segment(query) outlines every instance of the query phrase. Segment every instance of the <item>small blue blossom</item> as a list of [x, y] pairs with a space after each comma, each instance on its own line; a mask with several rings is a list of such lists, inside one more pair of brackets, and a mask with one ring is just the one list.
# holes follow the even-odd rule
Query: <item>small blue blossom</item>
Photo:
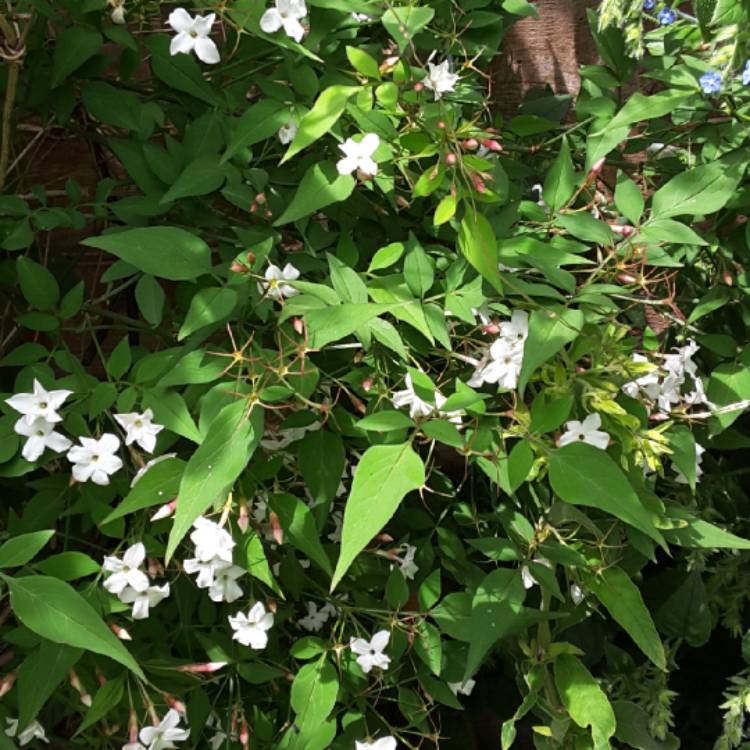
[[653, 9], [655, 5], [655, 0], [644, 0], [643, 4], [643, 8], [645, 11], [649, 11]]
[[722, 79], [720, 73], [710, 70], [700, 77], [699, 81], [701, 88], [705, 94], [715, 94], [720, 92], [722, 87]]
[[672, 24], [676, 20], [676, 16], [673, 10], [665, 7], [659, 13], [657, 17], [659, 22], [662, 26], [666, 26]]
[[750, 58], [746, 62], [744, 70], [742, 74], [742, 81], [743, 85], [750, 86]]

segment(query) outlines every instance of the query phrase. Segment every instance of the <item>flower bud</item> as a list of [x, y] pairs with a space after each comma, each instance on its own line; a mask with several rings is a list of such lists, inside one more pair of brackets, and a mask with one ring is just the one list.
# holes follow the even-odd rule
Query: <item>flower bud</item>
[[469, 138], [463, 142], [463, 148], [467, 150], [476, 150], [479, 146], [479, 142], [474, 138]]
[[132, 637], [127, 630], [112, 622], [109, 626], [113, 633], [121, 640], [128, 641], [132, 641]]
[[86, 690], [80, 681], [75, 671], [71, 669], [69, 673], [69, 677], [70, 683], [73, 688], [79, 695], [84, 706], [91, 707], [92, 703], [92, 697]]
[[169, 706], [180, 714], [185, 715], [187, 711], [185, 704], [181, 701], [168, 693], [165, 693], [163, 696], [165, 700]]
[[267, 201], [267, 198], [265, 192], [261, 192], [257, 194], [255, 198], [255, 202], [259, 205], [265, 205]]
[[594, 163], [588, 175], [588, 180], [592, 180], [600, 174], [605, 164], [606, 158], [602, 157]]
[[501, 328], [498, 324], [494, 323], [490, 323], [482, 327], [483, 332], [490, 335], [497, 335], [501, 333]]
[[253, 251], [249, 250], [247, 253], [246, 258], [247, 262], [251, 265], [255, 263], [256, 259], [256, 257]]
[[255, 201], [251, 203], [249, 210], [250, 213], [256, 213], [258, 209], [258, 205]]
[[246, 500], [242, 499], [239, 504], [239, 509], [237, 521], [237, 525], [243, 533], [246, 533], [250, 523], [249, 518], [249, 508]]
[[473, 173], [471, 177], [472, 182], [476, 191], [482, 194], [486, 192], [486, 186], [484, 182], [481, 178], [479, 174]]
[[299, 335], [304, 335], [304, 325], [302, 319], [299, 317], [294, 317], [292, 321], [295, 332]]
[[730, 274], [728, 270], [724, 270], [722, 274], [722, 279], [725, 285], [729, 286], [733, 286], [733, 278], [731, 274]]
[[249, 732], [247, 722], [243, 716], [241, 723], [239, 737], [240, 742], [243, 746], [243, 750], [246, 748], [249, 748]]
[[116, 5], [112, 11], [111, 15], [111, 19], [114, 24], [121, 25], [126, 25], [125, 12], [124, 5]]
[[172, 515], [175, 511], [177, 503], [177, 498], [176, 498], [166, 504], [161, 506], [157, 511], [151, 518], [151, 521], [154, 522], [168, 517]]
[[637, 280], [635, 277], [627, 273], [623, 272], [617, 275], [618, 281], [625, 284], [636, 284]]
[[371, 378], [366, 378], [362, 383], [362, 387], [365, 392], [369, 392], [372, 389], [373, 385], [373, 379]]
[[621, 225], [614, 224], [610, 225], [610, 230], [614, 233], [624, 237], [629, 237], [633, 235], [636, 231], [635, 227], [628, 225]]
[[12, 688], [17, 678], [18, 670], [13, 670], [0, 680], [0, 698], [4, 697]]
[[271, 511], [269, 514], [269, 522], [274, 540], [279, 545], [283, 545], [283, 532], [278, 515]]
[[457, 159], [456, 155], [452, 153], [448, 153], [445, 158], [445, 162], [450, 166], [452, 166], [456, 164], [457, 163]]
[[268, 219], [272, 218], [273, 214], [272, 211], [268, 210], [267, 209], [264, 213], [264, 217], [267, 219]]
[[250, 270], [243, 264], [237, 261], [233, 261], [230, 267], [230, 271], [237, 273], [246, 273]]
[[443, 120], [439, 120], [437, 124], [438, 129], [443, 130], [445, 130], [446, 126], [445, 122]]
[[413, 87], [415, 92], [421, 92], [424, 88], [424, 84], [421, 82], [416, 82]]
[[484, 147], [491, 151], [496, 152], [503, 152], [503, 147], [497, 140], [491, 139], [483, 139], [481, 142]]
[[213, 673], [218, 671], [227, 666], [228, 662], [209, 662], [205, 663], [194, 663], [175, 667], [176, 671], [196, 674], [209, 673]]

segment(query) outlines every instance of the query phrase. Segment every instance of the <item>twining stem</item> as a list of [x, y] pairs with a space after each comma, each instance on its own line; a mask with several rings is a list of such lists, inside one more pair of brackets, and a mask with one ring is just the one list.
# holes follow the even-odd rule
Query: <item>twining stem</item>
[[[0, 191], [5, 185], [10, 157], [12, 138], [12, 115], [14, 107], [19, 77], [22, 64], [22, 55], [14, 59], [6, 59], [8, 66], [8, 75], [2, 117], [2, 130], [0, 138]], [[3, 35], [9, 47], [15, 50], [19, 44], [20, 38], [13, 25], [0, 13], [0, 31]]]

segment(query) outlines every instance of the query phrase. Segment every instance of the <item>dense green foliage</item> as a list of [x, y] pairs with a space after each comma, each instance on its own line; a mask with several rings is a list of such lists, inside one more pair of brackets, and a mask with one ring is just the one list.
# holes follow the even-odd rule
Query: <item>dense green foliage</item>
[[[1, 749], [50, 737], [62, 747], [321, 750], [478, 747], [595, 748], [676, 749], [674, 676], [689, 654], [726, 629], [737, 657], [728, 674], [718, 750], [740, 747], [750, 702], [750, 673], [739, 659], [749, 597], [750, 506], [746, 490], [750, 377], [748, 252], [750, 77], [747, 0], [696, 0], [696, 7], [609, 0], [589, 18], [602, 64], [584, 66], [578, 99], [532, 91], [515, 115], [503, 118], [490, 106], [488, 69], [508, 28], [536, 10], [525, 0], [277, 0], [208, 0], [182, 9], [148, 0], [15, 0], [1, 18], [6, 103], [0, 169], [0, 290], [4, 313], [0, 357], [0, 575]], [[85, 140], [107, 173], [93, 190], [70, 179], [63, 190], [21, 192], [25, 151], [22, 122]], [[102, 274], [84, 278], [76, 255], [55, 250], [63, 231], [82, 232], [88, 253], [101, 253]], [[494, 741], [479, 733], [471, 708], [480, 703], [498, 719]]]

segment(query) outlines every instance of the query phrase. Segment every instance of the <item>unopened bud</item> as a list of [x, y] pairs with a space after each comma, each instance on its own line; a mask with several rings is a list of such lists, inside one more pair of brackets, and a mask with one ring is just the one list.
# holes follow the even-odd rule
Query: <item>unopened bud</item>
[[617, 275], [617, 279], [622, 283], [627, 284], [633, 284], [637, 283], [637, 279], [630, 274], [624, 272]]
[[588, 181], [591, 181], [597, 177], [601, 172], [604, 166], [605, 162], [605, 157], [602, 157], [594, 163], [589, 172], [587, 177]]
[[371, 378], [366, 378], [362, 383], [362, 387], [365, 392], [369, 392], [372, 389], [373, 385], [373, 379]]
[[382, 73], [388, 72], [390, 70], [399, 62], [399, 56], [389, 56], [379, 67], [379, 71]]
[[283, 530], [281, 527], [280, 521], [277, 514], [270, 512], [269, 515], [269, 522], [274, 540], [279, 545], [283, 545]]
[[424, 84], [421, 82], [416, 82], [413, 87], [415, 92], [421, 92], [424, 88]]
[[497, 335], [502, 331], [499, 325], [495, 323], [490, 323], [482, 327], [483, 332], [487, 334], [493, 335]]
[[299, 335], [303, 335], [304, 331], [304, 325], [302, 319], [299, 317], [294, 317], [292, 321], [295, 332]]
[[175, 667], [175, 671], [182, 672], [199, 674], [206, 673], [213, 673], [218, 671], [227, 666], [228, 662], [208, 662], [206, 663], [194, 663]]
[[497, 140], [491, 139], [483, 139], [481, 142], [484, 147], [491, 151], [496, 152], [503, 152], [503, 146]]
[[457, 162], [457, 158], [455, 154], [451, 153], [450, 153], [446, 155], [445, 160], [446, 164], [450, 165], [451, 166], [455, 165]]
[[175, 511], [177, 503], [177, 498], [176, 498], [166, 504], [161, 506], [157, 511], [151, 518], [151, 521], [154, 522], [168, 517], [172, 515]]
[[86, 690], [80, 681], [75, 671], [71, 669], [69, 673], [69, 677], [70, 683], [74, 690], [78, 693], [82, 703], [87, 707], [91, 707], [92, 703], [92, 697]]
[[122, 25], [126, 24], [125, 14], [125, 10], [123, 5], [117, 5], [112, 11], [111, 15], [111, 19], [113, 23], [118, 25]]
[[660, 412], [655, 412], [649, 415], [649, 420], [655, 422], [662, 422], [668, 420], [669, 416]]
[[243, 534], [246, 532], [250, 525], [249, 516], [249, 508], [246, 500], [242, 499], [240, 502], [238, 515], [237, 524]]
[[138, 742], [139, 726], [138, 717], [136, 712], [134, 708], [131, 708], [129, 714], [129, 741], [132, 745]]
[[722, 278], [725, 285], [729, 286], [733, 286], [733, 278], [731, 274], [730, 274], [728, 270], [724, 270], [722, 274]]
[[351, 398], [352, 402], [355, 408], [359, 413], [364, 414], [366, 411], [366, 407], [364, 403], [360, 400], [355, 398]]
[[445, 130], [446, 126], [445, 122], [443, 120], [439, 120], [437, 124], [438, 129]]
[[165, 693], [163, 697], [169, 706], [176, 711], [181, 714], [185, 715], [187, 711], [185, 704], [181, 701], [173, 696], [167, 693]]
[[128, 631], [117, 624], [111, 623], [109, 626], [113, 633], [121, 640], [128, 641], [132, 641], [132, 638]]
[[256, 257], [253, 251], [248, 251], [246, 257], [247, 262], [251, 265], [255, 263]]
[[233, 261], [230, 267], [230, 271], [237, 273], [246, 273], [250, 270], [243, 264], [237, 261]]
[[240, 742], [243, 747], [243, 749], [249, 746], [249, 732], [247, 722], [243, 716], [241, 723], [239, 738]]
[[156, 578], [164, 576], [164, 568], [162, 564], [159, 560], [155, 558], [149, 557], [147, 560], [147, 566], [149, 577]]
[[611, 224], [610, 228], [612, 232], [621, 236], [626, 237], [632, 236], [636, 231], [635, 227], [628, 225], [623, 225]]
[[487, 188], [484, 182], [478, 174], [472, 174], [471, 179], [475, 189], [480, 193], [485, 193]]
[[18, 670], [13, 670], [1, 679], [0, 680], [0, 698], [4, 697], [12, 688], [17, 678]]
[[255, 198], [255, 202], [259, 205], [265, 205], [267, 201], [267, 198], [265, 192], [261, 192], [257, 194]]
[[272, 218], [273, 214], [272, 211], [268, 210], [267, 209], [264, 213], [264, 217], [267, 219], [268, 219]]
[[474, 138], [469, 138], [463, 142], [463, 148], [467, 150], [476, 150], [479, 146], [479, 142]]
[[258, 205], [255, 201], [250, 205], [249, 212], [252, 213], [256, 213], [258, 209]]

